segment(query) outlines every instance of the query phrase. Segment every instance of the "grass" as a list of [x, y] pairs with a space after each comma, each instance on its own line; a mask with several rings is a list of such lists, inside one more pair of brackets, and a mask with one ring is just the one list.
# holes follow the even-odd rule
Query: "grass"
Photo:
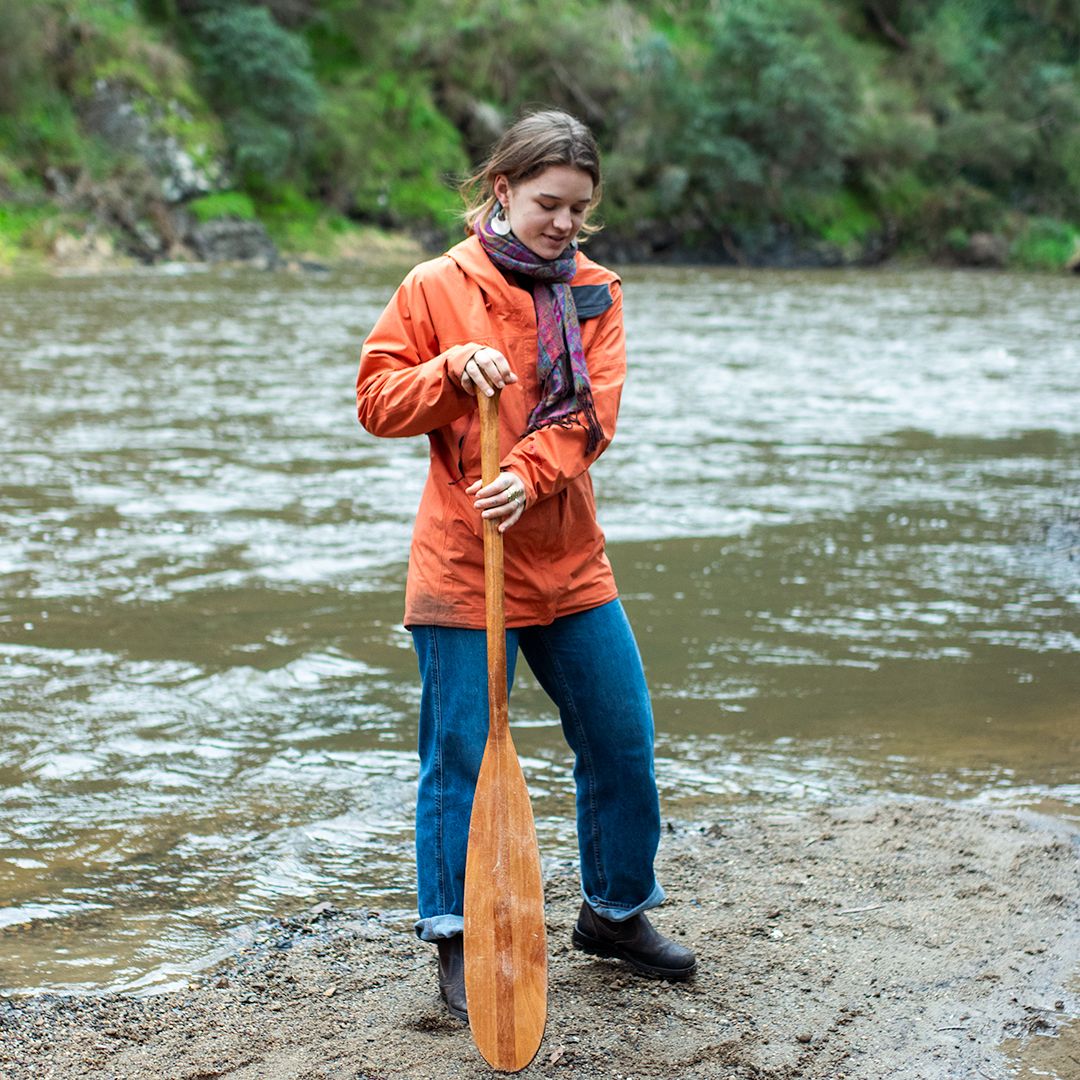
[[235, 191], [225, 191], [198, 198], [189, 203], [187, 207], [197, 220], [202, 223], [223, 218], [233, 218], [243, 220], [254, 220], [258, 216], [254, 202], [246, 193]]
[[1053, 218], [1037, 217], [1026, 220], [1025, 227], [1014, 237], [1010, 251], [1010, 265], [1018, 268], [1038, 270], [1063, 270], [1080, 252], [1080, 230], [1068, 223]]
[[404, 254], [419, 257], [421, 251], [407, 236], [368, 225], [360, 225], [308, 198], [294, 186], [284, 185], [270, 192], [256, 204], [257, 218], [262, 221], [275, 244], [288, 255], [330, 260], [364, 261], [371, 256], [384, 258]]
[[800, 225], [810, 234], [843, 251], [846, 256], [856, 255], [867, 237], [880, 228], [880, 219], [851, 191], [841, 190], [835, 193], [807, 196], [793, 200], [786, 209], [788, 217]]
[[48, 246], [48, 225], [62, 218], [59, 210], [47, 204], [28, 206], [19, 206], [0, 203], [0, 267], [10, 268], [20, 257], [30, 252], [44, 253]]

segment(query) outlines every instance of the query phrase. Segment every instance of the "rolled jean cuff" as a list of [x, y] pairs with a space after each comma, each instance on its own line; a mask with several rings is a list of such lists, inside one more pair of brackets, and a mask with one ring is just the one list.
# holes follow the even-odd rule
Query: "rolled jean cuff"
[[656, 884], [645, 901], [633, 907], [628, 908], [620, 905], [611, 905], [599, 898], [586, 895], [583, 889], [582, 894], [585, 900], [596, 914], [609, 921], [620, 922], [636, 916], [642, 912], [660, 905], [666, 898], [666, 894], [660, 885]]
[[415, 932], [420, 939], [429, 942], [433, 942], [454, 937], [463, 932], [463, 917], [459, 915], [445, 914], [418, 920], [414, 926]]

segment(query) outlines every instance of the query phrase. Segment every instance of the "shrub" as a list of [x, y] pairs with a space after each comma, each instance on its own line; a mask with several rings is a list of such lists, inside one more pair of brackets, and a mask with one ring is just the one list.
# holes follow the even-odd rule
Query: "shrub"
[[4, 41], [0, 51], [0, 111], [14, 112], [40, 85], [45, 58], [43, 23], [46, 10], [40, 0], [0, 0], [0, 24], [3, 28]]
[[328, 256], [334, 255], [338, 239], [351, 228], [347, 219], [306, 196], [294, 186], [285, 184], [265, 193], [258, 205], [258, 216], [277, 245], [286, 252]]
[[673, 102], [679, 119], [659, 148], [666, 160], [684, 164], [690, 170], [690, 190], [699, 194], [704, 214], [753, 220], [773, 215], [792, 186], [805, 190], [840, 185], [855, 134], [852, 118], [856, 110], [857, 74], [830, 18], [819, 5], [803, 0], [732, 0], [717, 14], [704, 47], [704, 60], [698, 70], [687, 70], [685, 63], [667, 76], [663, 91]]
[[869, 235], [881, 228], [881, 223], [877, 215], [853, 193], [842, 190], [838, 192], [821, 193], [790, 201], [785, 208], [785, 216], [800, 226], [811, 235], [854, 255]]
[[384, 225], [436, 224], [449, 229], [459, 203], [451, 182], [466, 171], [468, 164], [458, 131], [439, 113], [422, 78], [389, 73], [372, 76], [358, 72], [328, 91], [313, 150], [312, 162], [317, 180], [334, 208]]
[[1080, 231], [1068, 223], [1045, 217], [1036, 217], [1028, 220], [1014, 239], [1010, 251], [1010, 261], [1017, 266], [1028, 269], [1063, 269], [1077, 253], [1080, 242]]
[[16, 259], [19, 254], [33, 247], [44, 247], [41, 239], [47, 226], [58, 219], [60, 215], [56, 208], [46, 204], [22, 206], [13, 206], [0, 204], [0, 266], [8, 265]]
[[81, 132], [78, 120], [70, 100], [56, 90], [47, 89], [18, 112], [11, 114], [0, 114], [0, 144], [17, 168], [42, 175], [50, 166], [65, 170], [89, 163], [95, 150]]
[[300, 158], [308, 134], [319, 107], [321, 94], [311, 71], [311, 57], [303, 39], [277, 25], [267, 10], [261, 7], [228, 7], [199, 16], [194, 25], [198, 39], [193, 50], [209, 95], [224, 120], [238, 174], [250, 186], [268, 185], [287, 174]]

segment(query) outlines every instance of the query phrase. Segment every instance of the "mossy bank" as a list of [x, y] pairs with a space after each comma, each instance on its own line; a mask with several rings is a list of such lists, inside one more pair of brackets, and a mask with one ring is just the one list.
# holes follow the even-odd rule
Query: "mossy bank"
[[135, 261], [354, 257], [378, 236], [405, 235], [428, 250], [444, 246], [458, 231], [454, 185], [517, 112], [538, 103], [565, 107], [595, 128], [605, 159], [604, 229], [595, 249], [603, 259], [712, 261], [756, 265], [869, 265], [896, 259], [1057, 271], [1080, 265], [1080, 22], [1064, 0], [928, 0], [866, 4], [852, 0], [644, 0], [551, 0], [541, 21], [523, 0], [359, 6], [339, 0], [0, 0], [0, 266], [13, 270], [43, 261], [105, 260], [109, 252]]

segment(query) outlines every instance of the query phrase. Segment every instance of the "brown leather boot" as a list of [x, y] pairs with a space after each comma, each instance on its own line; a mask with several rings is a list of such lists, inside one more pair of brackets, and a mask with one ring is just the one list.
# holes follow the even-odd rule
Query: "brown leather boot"
[[665, 979], [679, 981], [688, 979], [695, 972], [696, 960], [693, 952], [658, 933], [643, 913], [619, 922], [606, 919], [598, 915], [587, 903], [583, 903], [572, 938], [575, 947], [593, 955], [623, 959], [639, 972]]
[[460, 933], [450, 938], [437, 940], [440, 994], [452, 1016], [463, 1021], [468, 1022], [464, 974], [463, 938]]

